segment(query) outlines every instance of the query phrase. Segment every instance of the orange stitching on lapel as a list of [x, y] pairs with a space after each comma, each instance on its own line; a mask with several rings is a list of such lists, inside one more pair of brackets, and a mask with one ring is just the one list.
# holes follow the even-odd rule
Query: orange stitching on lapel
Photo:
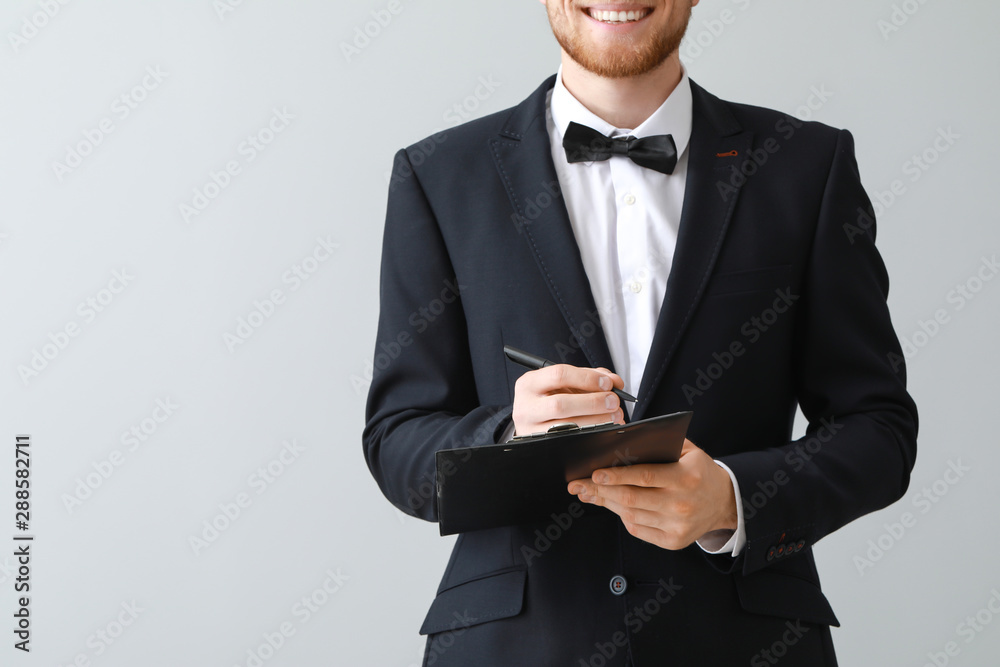
[[738, 151], [734, 150], [729, 151], [731, 152], [723, 153], [717, 153], [717, 157], [727, 157], [736, 156], [738, 155]]

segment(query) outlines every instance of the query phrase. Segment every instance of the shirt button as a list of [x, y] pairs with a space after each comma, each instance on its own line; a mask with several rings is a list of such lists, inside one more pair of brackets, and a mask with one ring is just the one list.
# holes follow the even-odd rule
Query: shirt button
[[629, 286], [630, 290], [634, 293], [639, 293], [642, 289], [642, 284], [637, 281], [633, 281]]
[[636, 198], [633, 194], [629, 193], [624, 196], [624, 203], [631, 206], [631, 205], [635, 204], [636, 200]]
[[624, 577], [620, 575], [615, 575], [610, 581], [610, 589], [613, 594], [617, 596], [623, 595], [627, 589], [627, 583]]

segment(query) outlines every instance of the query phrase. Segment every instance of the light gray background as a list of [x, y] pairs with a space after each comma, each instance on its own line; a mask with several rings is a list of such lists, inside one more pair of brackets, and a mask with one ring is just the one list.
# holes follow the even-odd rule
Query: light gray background
[[[0, 517], [0, 664], [66, 665], [81, 655], [95, 665], [239, 665], [285, 622], [295, 630], [266, 665], [410, 665], [418, 662], [423, 643], [416, 633], [452, 546], [432, 525], [405, 517], [383, 499], [365, 466], [360, 448], [365, 393], [356, 386], [372, 356], [377, 313], [378, 269], [388, 170], [395, 150], [453, 123], [456, 103], [476, 117], [518, 103], [559, 65], [542, 6], [532, 0], [501, 3], [401, 0], [401, 11], [350, 61], [341, 50], [388, 2], [245, 1], [220, 14], [218, 2], [67, 2], [24, 43], [11, 42], [49, 1], [7, 0], [0, 9], [0, 314]], [[920, 451], [910, 490], [902, 501], [823, 540], [815, 549], [826, 592], [844, 625], [834, 636], [844, 665], [921, 665], [954, 640], [954, 665], [993, 665], [1000, 650], [1000, 620], [969, 636], [958, 625], [984, 607], [1000, 584], [997, 554], [996, 417], [1000, 280], [993, 280], [960, 309], [947, 295], [1000, 249], [996, 220], [998, 3], [985, 1], [896, 3], [915, 13], [886, 36], [877, 23], [893, 19], [891, 1], [706, 0], [697, 8], [683, 53], [692, 78], [723, 98], [770, 106], [854, 131], [863, 179], [873, 196], [900, 180], [906, 190], [880, 215], [878, 241], [892, 278], [890, 305], [898, 334], [910, 340], [941, 309], [948, 318], [908, 361], [912, 391], [921, 410]], [[33, 653], [12, 650], [13, 441], [17, 432], [33, 435]], [[276, 288], [287, 298], [246, 342], [230, 352], [223, 336]], [[204, 211], [187, 224], [178, 209], [231, 159], [242, 169]], [[189, 541], [242, 492], [253, 501], [211, 545], [196, 554]], [[115, 128], [61, 181], [52, 166], [107, 116]], [[73, 321], [81, 329], [38, 375], [24, 382], [17, 369]], [[277, 108], [295, 116], [252, 163], [238, 150], [241, 142], [267, 125]], [[339, 246], [296, 291], [281, 277], [311, 254], [320, 236]], [[135, 278], [90, 323], [77, 309], [123, 269]], [[948, 129], [960, 136], [915, 182], [904, 164]], [[147, 66], [167, 75], [125, 119], [113, 113], [113, 101], [142, 83]], [[133, 452], [119, 438], [153, 416], [157, 398], [180, 406]], [[121, 464], [71, 512], [65, 498], [115, 451]], [[293, 438], [302, 449], [262, 491], [250, 478]], [[98, 630], [114, 631], [123, 602], [143, 609], [110, 646], [96, 640]], [[306, 621], [293, 606], [315, 592], [324, 603]], [[856, 561], [880, 541], [890, 549], [863, 571]], [[887, 528], [906, 512], [916, 519], [899, 540]], [[936, 482], [945, 494], [929, 507], [915, 499]], [[951, 461], [969, 468], [954, 485], [941, 481]], [[482, 100], [472, 98], [482, 77], [500, 85]]]

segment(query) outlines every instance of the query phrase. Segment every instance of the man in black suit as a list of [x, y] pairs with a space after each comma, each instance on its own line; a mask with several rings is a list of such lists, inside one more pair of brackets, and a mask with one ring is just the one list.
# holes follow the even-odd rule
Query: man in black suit
[[[563, 53], [561, 69], [521, 104], [401, 150], [394, 161], [384, 238], [378, 342], [363, 439], [369, 467], [387, 498], [408, 514], [434, 521], [434, 452], [440, 449], [491, 444], [563, 422], [621, 422], [686, 410], [695, 411], [679, 463], [617, 467], [568, 484], [567, 509], [543, 523], [461, 533], [420, 633], [428, 634], [426, 665], [820, 665], [837, 664], [828, 627], [839, 624], [820, 588], [811, 545], [849, 521], [896, 501], [904, 493], [915, 458], [917, 419], [885, 301], [889, 282], [875, 243], [873, 211], [859, 179], [851, 134], [768, 110], [721, 101], [688, 79], [676, 52], [696, 0], [590, 4], [587, 0], [547, 0], [548, 16]], [[527, 373], [504, 359], [507, 344], [559, 361], [558, 365]], [[796, 404], [810, 421], [805, 437], [790, 439]], [[610, 389], [623, 387], [639, 397], [631, 411]]]

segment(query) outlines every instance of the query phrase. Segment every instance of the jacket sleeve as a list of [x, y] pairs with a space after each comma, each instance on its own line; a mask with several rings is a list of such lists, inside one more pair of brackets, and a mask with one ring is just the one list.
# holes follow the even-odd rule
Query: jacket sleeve
[[895, 502], [906, 492], [916, 453], [917, 419], [916, 407], [906, 390], [903, 357], [887, 308], [888, 275], [875, 245], [874, 212], [861, 184], [850, 133], [840, 131], [816, 222], [816, 230], [804, 277], [802, 298], [796, 307], [794, 355], [795, 384], [800, 406], [809, 423], [805, 437], [778, 447], [721, 457], [738, 479], [744, 510], [747, 544], [741, 556], [726, 567], [749, 574], [809, 546], [854, 519]]
[[439, 225], [405, 150], [395, 156], [384, 231], [380, 284], [380, 312], [374, 361], [362, 439], [367, 465], [386, 497], [404, 513], [436, 522], [435, 452], [442, 449], [493, 444], [510, 421], [512, 405], [483, 406], [479, 404], [460, 289]]

